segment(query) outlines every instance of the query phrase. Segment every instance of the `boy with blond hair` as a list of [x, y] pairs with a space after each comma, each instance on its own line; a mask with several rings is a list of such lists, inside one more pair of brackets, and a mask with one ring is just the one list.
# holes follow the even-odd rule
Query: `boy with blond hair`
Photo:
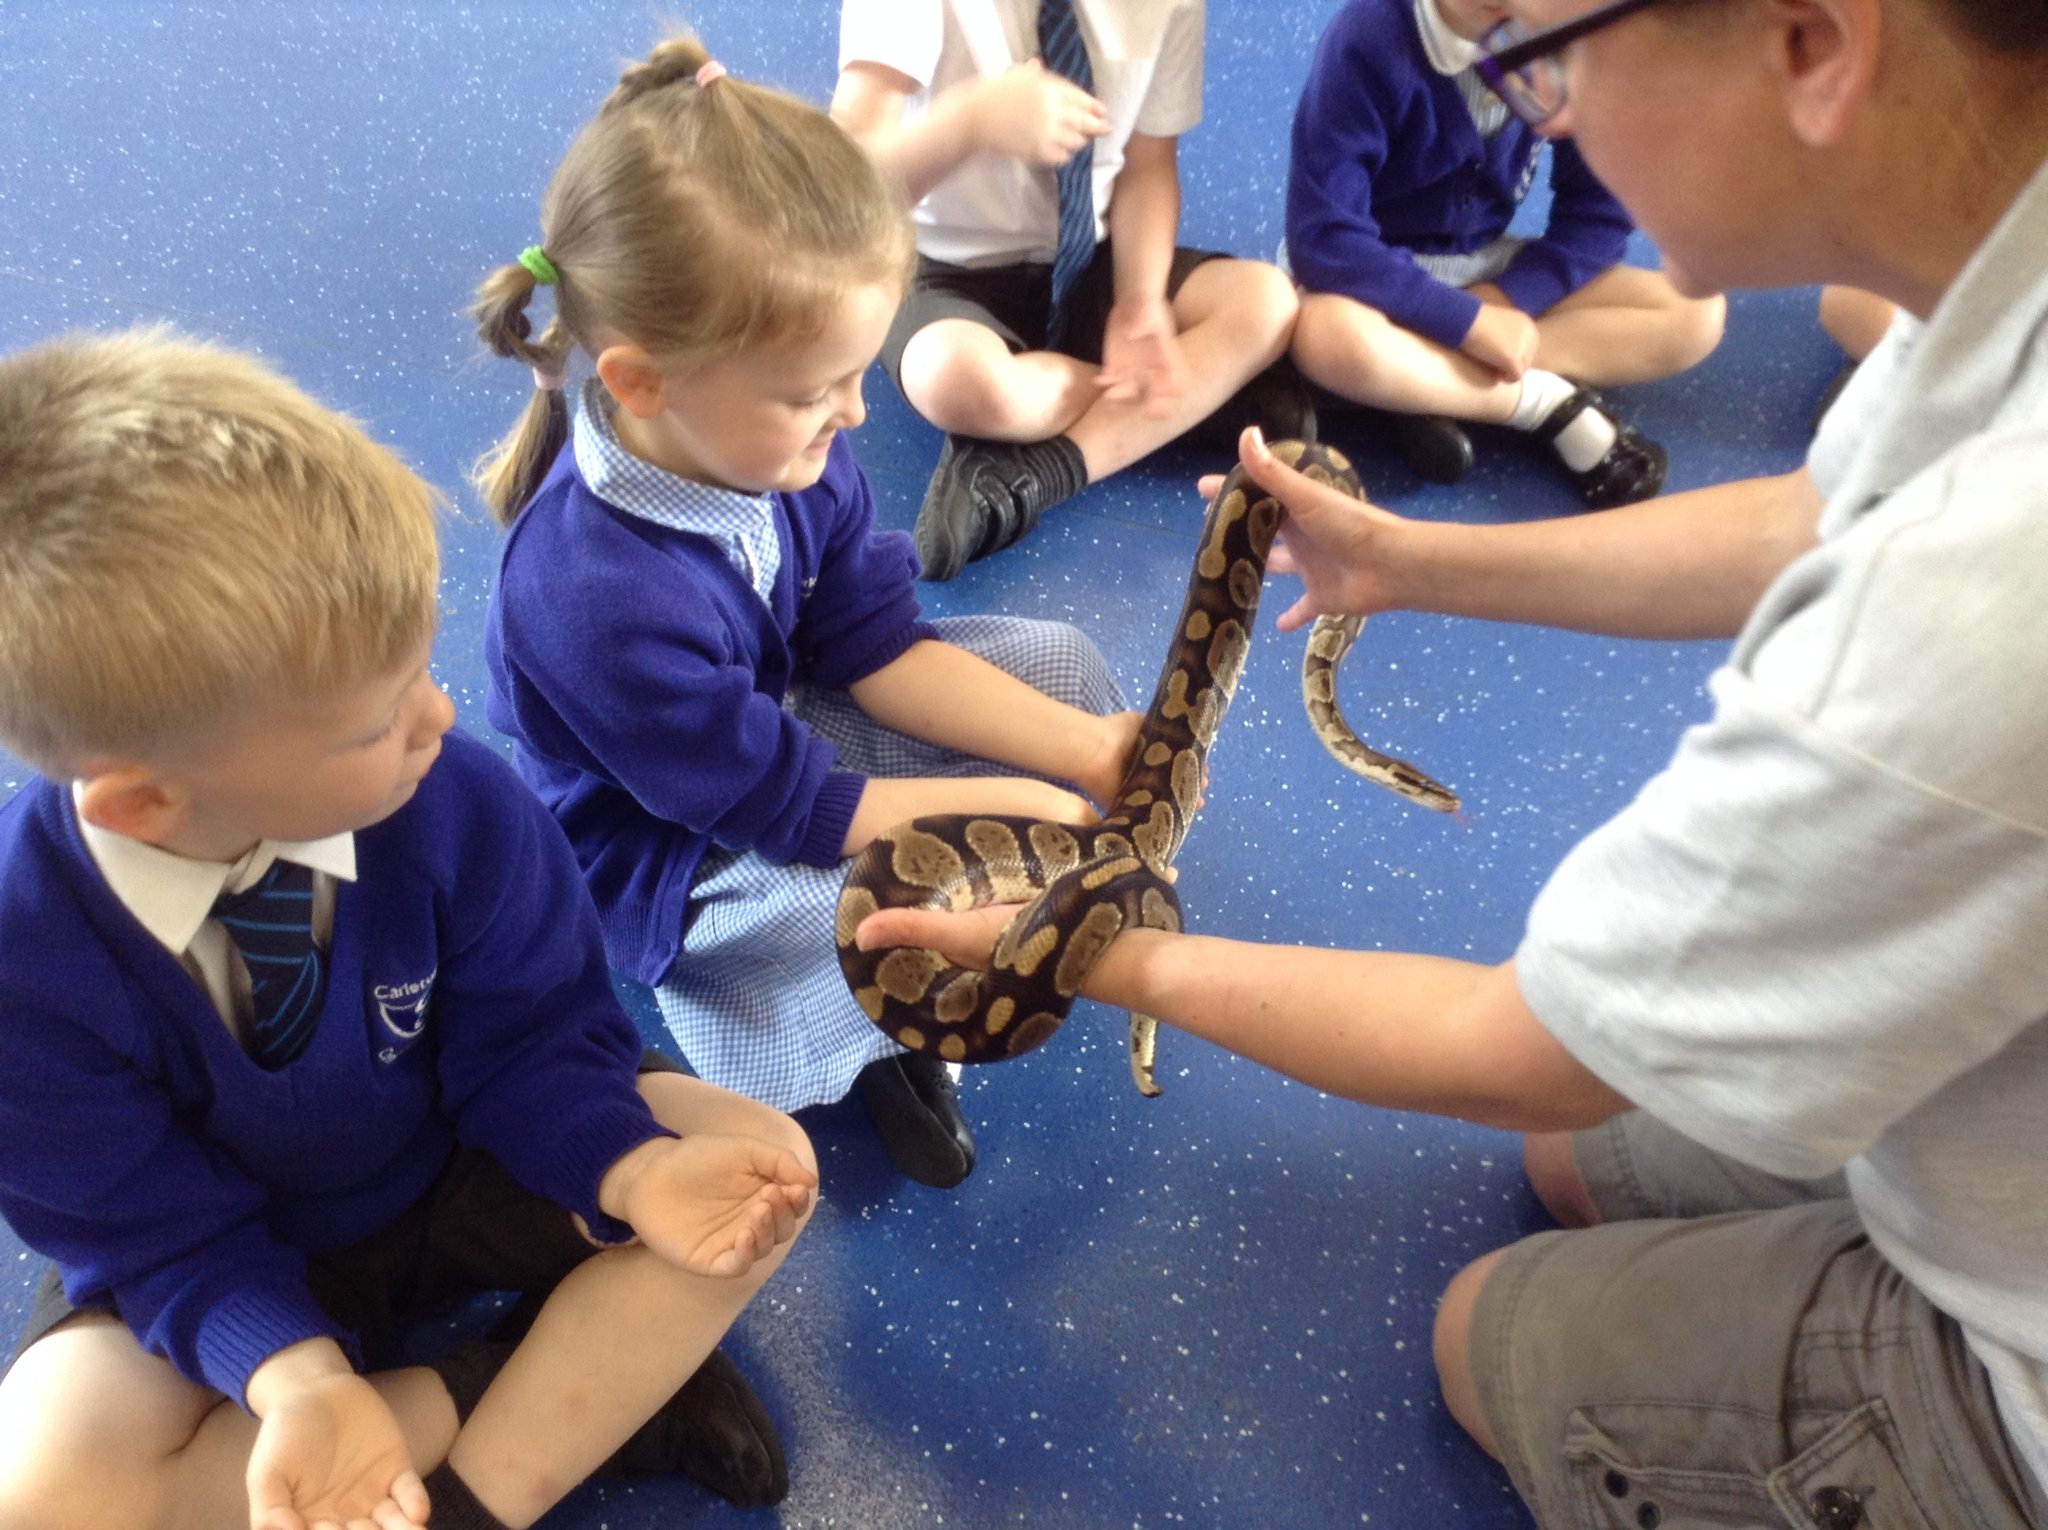
[[[57, 342], [0, 363], [0, 741], [41, 773], [0, 811], [0, 1209], [21, 1239], [55, 1262], [0, 1392], [0, 1521], [46, 1527], [415, 1527], [527, 1526], [591, 1472], [684, 1470], [735, 1502], [771, 1502], [787, 1485], [775, 1429], [716, 1343], [801, 1229], [817, 1182], [809, 1144], [787, 1116], [650, 1063], [612, 993], [594, 916], [561, 832], [489, 749], [450, 731], [453, 707], [428, 673], [437, 573], [434, 492], [361, 432], [247, 359], [154, 331]], [[377, 1368], [409, 1313], [477, 1289], [526, 1292], [524, 1337], [463, 1344], [426, 1368]]]

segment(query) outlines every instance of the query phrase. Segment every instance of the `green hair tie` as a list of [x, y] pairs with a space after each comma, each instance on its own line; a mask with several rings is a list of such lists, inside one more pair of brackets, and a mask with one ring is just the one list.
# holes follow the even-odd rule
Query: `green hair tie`
[[518, 257], [518, 264], [530, 273], [539, 285], [554, 285], [560, 282], [560, 273], [544, 252], [543, 247], [537, 244], [526, 247]]

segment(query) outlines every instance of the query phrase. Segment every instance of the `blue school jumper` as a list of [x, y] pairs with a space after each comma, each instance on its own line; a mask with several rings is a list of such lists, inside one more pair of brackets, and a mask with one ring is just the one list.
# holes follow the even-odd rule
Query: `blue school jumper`
[[[1413, 255], [1467, 254], [1482, 249], [1504, 234], [1529, 186], [1543, 138], [1513, 116], [1490, 138], [1482, 137], [1455, 79], [1439, 72], [1428, 58], [1410, 0], [1352, 0], [1333, 18], [1319, 42], [1294, 118], [1286, 204], [1286, 248], [1292, 272], [1308, 291], [1347, 295], [1448, 348], [1464, 342], [1481, 301], [1419, 269]], [[1537, 316], [1622, 259], [1632, 222], [1568, 140], [1553, 144], [1551, 211], [1545, 234], [1525, 245], [1496, 283], [1519, 310]]]
[[631, 1235], [595, 1205], [600, 1177], [627, 1150], [664, 1133], [636, 1092], [641, 1040], [613, 994], [589, 900], [558, 829], [504, 763], [478, 742], [454, 733], [411, 801], [388, 820], [356, 834], [357, 880], [338, 883], [324, 1012], [306, 1052], [274, 1073], [252, 1062], [182, 963], [139, 924], [106, 884], [81, 837], [67, 788], [37, 779], [0, 810], [0, 1211], [24, 1242], [57, 1262], [73, 1304], [116, 1307], [142, 1344], [191, 1379], [241, 1400], [250, 1373], [280, 1348], [317, 1335], [355, 1346], [308, 1293], [305, 1257], [362, 1239], [424, 1194], [459, 1141], [487, 1150], [524, 1186], [580, 1214], [607, 1240]]
[[956, 618], [935, 626], [920, 619], [909, 538], [875, 529], [871, 493], [843, 435], [834, 441], [820, 482], [802, 491], [751, 497], [683, 480], [625, 452], [609, 424], [601, 384], [583, 390], [572, 440], [510, 532], [487, 626], [491, 721], [517, 741], [519, 769], [562, 821], [595, 895], [614, 965], [649, 985], [681, 1050], [701, 1077], [787, 1111], [843, 1096], [865, 1064], [900, 1050], [854, 1004], [838, 969], [832, 923], [847, 828], [868, 778], [1018, 773], [887, 730], [862, 713], [845, 689], [928, 637], [957, 643], [1056, 698], [1099, 714], [1122, 707], [1121, 695], [1093, 643], [1069, 625], [1003, 617]]

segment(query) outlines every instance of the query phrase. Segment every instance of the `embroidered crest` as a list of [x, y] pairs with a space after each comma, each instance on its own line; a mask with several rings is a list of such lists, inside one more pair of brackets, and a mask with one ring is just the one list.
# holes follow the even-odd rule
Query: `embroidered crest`
[[396, 1060], [424, 1031], [433, 982], [438, 974], [438, 969], [421, 979], [397, 984], [378, 984], [372, 989], [380, 1020], [386, 1034], [386, 1043], [378, 1053], [378, 1061], [386, 1063]]

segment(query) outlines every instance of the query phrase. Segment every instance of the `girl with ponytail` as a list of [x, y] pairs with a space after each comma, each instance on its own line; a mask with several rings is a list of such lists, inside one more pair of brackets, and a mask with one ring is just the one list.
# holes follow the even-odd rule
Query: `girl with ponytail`
[[[787, 1110], [839, 1098], [858, 1085], [898, 1166], [921, 1182], [950, 1188], [972, 1168], [975, 1145], [945, 1068], [903, 1052], [859, 1011], [839, 975], [832, 924], [843, 860], [898, 821], [958, 810], [1087, 822], [1121, 779], [1137, 730], [1098, 651], [1070, 626], [1006, 618], [920, 619], [909, 539], [876, 531], [871, 493], [843, 435], [865, 419], [860, 385], [903, 294], [913, 255], [908, 227], [865, 153], [819, 110], [726, 73], [692, 38], [673, 38], [631, 69], [569, 150], [542, 200], [540, 243], [484, 279], [474, 310], [484, 344], [534, 373], [521, 420], [475, 470], [480, 492], [510, 532], [489, 619], [490, 720], [516, 741], [519, 767], [567, 830], [600, 908], [613, 966], [653, 986], [666, 1023], [701, 1077]], [[579, 350], [594, 374], [565, 389], [564, 372]], [[542, 286], [554, 309], [544, 326], [530, 314]]]

